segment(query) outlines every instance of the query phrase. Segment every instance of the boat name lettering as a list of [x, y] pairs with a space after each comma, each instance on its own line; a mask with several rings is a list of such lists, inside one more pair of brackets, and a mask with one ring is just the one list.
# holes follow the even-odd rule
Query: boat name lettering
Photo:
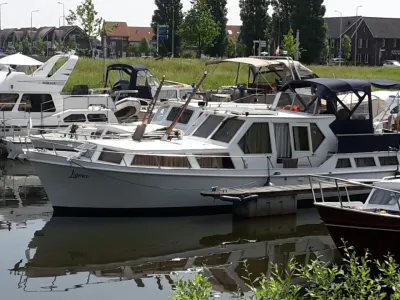
[[56, 82], [52, 81], [43, 81], [43, 84], [54, 85], [56, 85]]
[[75, 169], [74, 171], [73, 169], [69, 177], [67, 178], [74, 178], [72, 179], [82, 178], [86, 178], [90, 177], [88, 175], [75, 173]]

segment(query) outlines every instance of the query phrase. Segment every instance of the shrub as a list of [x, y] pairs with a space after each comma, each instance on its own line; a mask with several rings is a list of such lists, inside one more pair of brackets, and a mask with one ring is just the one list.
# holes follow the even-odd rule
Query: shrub
[[[332, 265], [322, 260], [320, 256], [307, 265], [301, 266], [292, 259], [285, 271], [281, 272], [276, 264], [274, 267], [274, 271], [270, 277], [264, 275], [253, 281], [249, 279], [252, 275], [246, 270], [249, 278], [244, 278], [249, 282], [248, 287], [251, 291], [246, 295], [242, 295], [238, 298], [242, 300], [250, 299], [293, 300], [298, 299], [321, 300], [350, 299], [354, 300], [365, 299], [375, 300], [382, 299], [400, 299], [400, 265], [389, 255], [385, 257], [383, 262], [372, 260], [370, 254], [367, 250], [364, 255], [358, 258], [352, 248], [344, 247], [343, 265]], [[186, 281], [178, 280], [173, 300], [187, 300], [191, 299], [202, 300], [213, 299], [211, 292], [212, 287], [208, 279], [198, 274], [193, 280]], [[301, 285], [292, 283], [295, 278], [306, 280], [305, 285]]]

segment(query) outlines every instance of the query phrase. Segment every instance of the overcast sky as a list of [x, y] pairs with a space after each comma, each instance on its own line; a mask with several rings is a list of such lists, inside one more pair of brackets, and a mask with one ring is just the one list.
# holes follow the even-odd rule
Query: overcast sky
[[[0, 3], [5, 2], [9, 3], [2, 6], [2, 28], [9, 28], [30, 27], [31, 21], [31, 11], [36, 10], [40, 11], [33, 13], [33, 27], [48, 26], [58, 26], [60, 16], [62, 16], [62, 5], [58, 4], [58, 0], [0, 0]], [[95, 4], [96, 9], [103, 18], [110, 21], [125, 21], [131, 26], [149, 26], [155, 6], [153, 0], [93, 0]], [[378, 6], [376, 2], [369, 0], [325, 0], [325, 4], [327, 8], [327, 17], [340, 15], [335, 10], [341, 11], [343, 16], [356, 15], [356, 6], [361, 5], [364, 6], [359, 9], [359, 14], [364, 16], [395, 17], [399, 16], [400, 0], [380, 0]], [[228, 16], [229, 20], [228, 24], [235, 25], [241, 25], [240, 21], [238, 0], [228, 0]], [[74, 9], [83, 0], [59, 0], [64, 3], [66, 14], [69, 9]], [[190, 0], [182, 0], [184, 6], [184, 10], [188, 9]]]

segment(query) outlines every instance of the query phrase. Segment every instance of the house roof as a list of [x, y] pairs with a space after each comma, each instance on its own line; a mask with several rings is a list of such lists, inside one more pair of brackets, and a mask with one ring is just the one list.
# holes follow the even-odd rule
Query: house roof
[[42, 39], [48, 35], [51, 31], [55, 29], [55, 27], [42, 27], [38, 29], [36, 34], [35, 39]]
[[8, 38], [9, 35], [13, 33], [13, 32], [17, 30], [16, 28], [10, 28], [8, 29], [4, 29], [0, 31], [0, 39], [4, 39]]
[[[363, 17], [357, 16], [351, 16], [347, 17], [335, 17], [325, 18], [325, 23], [327, 24], [328, 28], [328, 34], [329, 38], [334, 39], [340, 38], [340, 32], [342, 32], [342, 35], [347, 34], [345, 35], [351, 36], [355, 30], [357, 21]], [[342, 30], [340, 30], [340, 24], [342, 21]]]
[[241, 27], [240, 25], [227, 25], [226, 27], [228, 34], [229, 37], [235, 40], [237, 40], [239, 38]]
[[152, 40], [154, 36], [153, 29], [150, 27], [128, 27], [129, 33], [129, 41], [132, 42], [137, 42], [142, 40], [143, 38], [147, 38], [148, 40]]
[[387, 18], [367, 17], [363, 17], [363, 18], [365, 22], [372, 34], [374, 38], [381, 38], [396, 39], [400, 38], [400, 34], [399, 30], [400, 26], [400, 18]]
[[[109, 21], [105, 21], [105, 25], [107, 32], [107, 36], [120, 37], [129, 37], [129, 30], [126, 22], [119, 22]], [[117, 28], [112, 29], [114, 25]]]

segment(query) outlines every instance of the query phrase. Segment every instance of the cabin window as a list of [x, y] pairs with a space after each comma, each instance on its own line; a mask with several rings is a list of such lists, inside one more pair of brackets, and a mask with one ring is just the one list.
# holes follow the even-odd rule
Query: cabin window
[[294, 126], [292, 130], [293, 131], [294, 147], [295, 151], [310, 151], [309, 141], [308, 132], [308, 127], [302, 126]]
[[63, 121], [67, 123], [78, 122], [86, 122], [86, 118], [84, 114], [73, 114], [69, 115], [70, 116], [65, 117]]
[[[178, 122], [182, 124], [188, 124], [193, 114], [193, 110], [191, 110], [185, 109], [185, 110], [182, 115], [179, 119]], [[174, 121], [181, 109], [181, 107], [172, 107], [172, 108], [168, 116], [167, 117], [167, 121]]]
[[124, 153], [120, 153], [113, 150], [104, 148], [100, 155], [98, 159], [100, 161], [102, 161], [115, 164], [119, 164], [121, 163], [124, 156]]
[[161, 91], [159, 95], [159, 99], [171, 99], [178, 98], [177, 91], [178, 90], [165, 90]]
[[369, 199], [369, 204], [376, 205], [398, 205], [400, 194], [384, 190], [380, 190], [376, 189], [371, 193], [371, 195]]
[[375, 161], [373, 157], [365, 157], [361, 158], [355, 158], [356, 166], [359, 167], [365, 167], [376, 166]]
[[242, 125], [243, 125], [244, 121], [232, 118], [228, 118], [230, 119], [226, 119], [220, 127], [211, 138], [212, 140], [221, 141], [219, 142], [229, 143], [238, 131]]
[[313, 151], [314, 153], [322, 143], [324, 141], [325, 137], [319, 128], [317, 124], [313, 123], [311, 123], [310, 126], [311, 131], [311, 135]]
[[229, 155], [230, 154], [217, 154], [215, 155], [219, 157], [205, 157], [207, 156], [196, 157], [198, 163], [200, 167], [200, 168], [217, 169], [235, 169], [234, 165]]
[[18, 110], [20, 111], [39, 112], [55, 112], [56, 110], [52, 97], [50, 94], [23, 94]]
[[194, 136], [198, 137], [207, 138], [216, 128], [222, 121], [225, 118], [223, 117], [214, 115], [210, 115], [202, 124], [196, 131], [193, 135]]
[[104, 114], [88, 114], [87, 117], [88, 121], [91, 122], [107, 122], [108, 120], [107, 116]]
[[238, 144], [239, 146], [245, 154], [259, 154], [272, 153], [272, 150], [270, 137], [269, 124], [267, 123], [253, 123], [250, 127], [246, 133], [241, 139]]
[[135, 155], [135, 156], [131, 164], [131, 165], [140, 166], [151, 166], [160, 167], [181, 168], [190, 168], [190, 164], [187, 158], [188, 157], [183, 157], [161, 156], [139, 155]]
[[399, 164], [397, 156], [387, 156], [383, 157], [379, 157], [379, 159], [381, 166], [382, 166], [398, 165]]
[[351, 163], [349, 158], [342, 158], [337, 160], [336, 168], [351, 168]]
[[19, 95], [17, 94], [5, 93], [1, 93], [0, 96], [0, 110], [3, 111], [12, 111], [12, 110], [16, 103], [19, 97]]

